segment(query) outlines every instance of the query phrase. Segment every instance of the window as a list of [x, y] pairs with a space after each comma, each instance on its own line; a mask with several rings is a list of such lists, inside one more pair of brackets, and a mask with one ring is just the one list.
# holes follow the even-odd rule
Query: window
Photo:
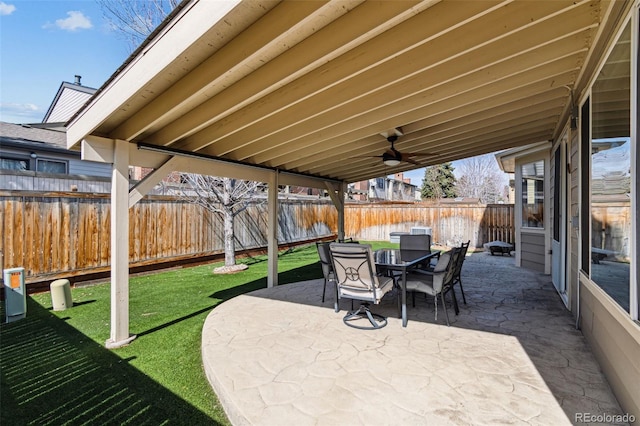
[[632, 236], [631, 185], [631, 73], [631, 27], [629, 22], [609, 56], [593, 85], [591, 97], [590, 144], [583, 145], [583, 154], [590, 163], [590, 168], [582, 171], [589, 178], [588, 189], [583, 194], [587, 195], [583, 209], [588, 215], [583, 225], [583, 263], [590, 261], [590, 265], [582, 268], [590, 278], [626, 311], [630, 311], [630, 246], [633, 242]]
[[544, 161], [540, 160], [522, 165], [522, 227], [540, 228], [544, 228]]
[[17, 170], [22, 171], [29, 170], [29, 160], [24, 159], [8, 158], [0, 158], [0, 169]]
[[38, 159], [36, 167], [38, 172], [63, 174], [67, 173], [67, 162], [65, 161], [46, 159]]

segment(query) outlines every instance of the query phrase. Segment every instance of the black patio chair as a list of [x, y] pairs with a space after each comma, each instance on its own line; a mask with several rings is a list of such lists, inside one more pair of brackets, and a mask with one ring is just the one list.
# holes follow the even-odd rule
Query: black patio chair
[[316, 242], [316, 245], [319, 257], [324, 279], [324, 284], [322, 298], [323, 304], [325, 300], [326, 286], [328, 282], [335, 282], [335, 274], [334, 274], [330, 251], [329, 242]]
[[450, 291], [454, 291], [454, 285], [459, 284], [464, 304], [466, 304], [466, 299], [463, 288], [461, 278], [461, 272], [462, 268], [470, 242], [470, 239], [466, 243], [462, 243], [460, 249], [461, 249], [461, 253], [459, 257], [455, 272], [453, 284]]
[[[439, 257], [438, 262], [432, 271], [415, 270], [407, 274], [405, 285], [406, 291], [419, 292], [434, 297], [435, 309], [435, 320], [437, 320], [438, 302], [438, 298], [440, 298], [445, 312], [446, 322], [449, 327], [450, 324], [444, 296], [452, 289], [456, 267], [462, 250], [460, 247], [456, 247], [451, 250], [443, 254]], [[457, 300], [453, 291], [452, 293], [453, 303], [456, 314], [458, 314]]]

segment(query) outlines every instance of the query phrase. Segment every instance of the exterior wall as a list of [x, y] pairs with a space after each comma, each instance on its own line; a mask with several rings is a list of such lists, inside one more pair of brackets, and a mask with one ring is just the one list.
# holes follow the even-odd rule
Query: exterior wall
[[18, 172], [12, 171], [0, 170], [0, 190], [13, 191], [66, 192], [110, 193], [111, 183], [110, 178], [90, 177], [75, 175], [52, 174], [29, 171]]
[[[640, 424], [640, 323], [633, 320], [629, 313], [624, 311], [610, 296], [581, 271], [582, 254], [581, 249], [581, 233], [591, 231], [587, 229], [580, 229], [581, 198], [583, 194], [581, 190], [581, 139], [580, 132], [575, 132], [570, 139], [570, 161], [571, 167], [570, 190], [570, 212], [572, 223], [569, 234], [569, 271], [568, 284], [570, 288], [570, 308], [583, 334], [590, 345], [622, 409], [635, 417], [635, 424]], [[637, 139], [639, 122], [635, 121], [631, 127], [633, 148], [637, 154]], [[631, 166], [633, 181], [638, 182], [638, 159], [636, 153], [636, 162]], [[638, 88], [637, 83], [632, 93], [632, 100], [638, 109]], [[631, 267], [638, 268], [638, 259], [636, 251], [631, 257]], [[638, 223], [638, 211], [632, 211], [631, 224]], [[580, 107], [589, 94], [588, 89], [580, 97]], [[637, 82], [638, 64], [636, 59], [633, 74]], [[638, 41], [636, 36], [634, 54], [637, 60]], [[637, 33], [638, 23], [636, 10], [635, 29], [631, 31]], [[636, 227], [631, 237], [638, 239], [638, 232]], [[637, 285], [637, 276], [632, 275], [632, 284]], [[637, 109], [632, 112], [632, 116], [639, 114]], [[636, 189], [635, 196], [637, 204], [638, 193]], [[635, 241], [635, 251], [639, 250]], [[634, 9], [639, 7], [636, 1]]]
[[410, 179], [405, 179], [402, 173], [396, 173], [395, 178], [391, 179], [383, 177], [372, 179], [351, 184], [356, 193], [352, 195], [351, 199], [358, 200], [368, 199], [369, 200], [406, 201], [415, 201], [420, 199], [420, 192], [418, 188], [410, 183]]
[[545, 271], [545, 262], [546, 258], [545, 253], [545, 232], [531, 232], [521, 231], [521, 242], [520, 246], [521, 254], [521, 267], [538, 271], [544, 273]]
[[[75, 112], [79, 110], [82, 106], [91, 96], [95, 89], [91, 89], [91, 93], [79, 90], [75, 90], [69, 87], [63, 87], [55, 104], [53, 105], [49, 115], [46, 120], [46, 122], [67, 122]], [[79, 88], [83, 86], [78, 86]]]
[[589, 343], [617, 398], [624, 411], [634, 415], [637, 422], [640, 422], [640, 338], [639, 325], [631, 320], [629, 316], [598, 287], [586, 279], [582, 278], [580, 293], [580, 326], [582, 332]]
[[[515, 186], [516, 202], [515, 213], [516, 265], [522, 267], [538, 271], [547, 274], [551, 272], [550, 240], [551, 236], [550, 231], [551, 225], [549, 200], [550, 186], [549, 159], [550, 153], [549, 149], [544, 149], [535, 153], [521, 157], [515, 159]], [[522, 186], [522, 164], [544, 160], [544, 184], [543, 227], [539, 228], [523, 226]]]
[[87, 161], [76, 159], [70, 159], [69, 162], [69, 174], [74, 175], [82, 175], [87, 176], [98, 177], [111, 178], [111, 166], [110, 164]]
[[640, 418], [640, 326], [636, 323], [603, 291], [580, 272], [580, 235], [578, 226], [580, 211], [580, 132], [573, 132], [569, 147], [571, 171], [570, 177], [569, 208], [572, 223], [569, 234], [569, 272], [567, 284], [569, 288], [569, 309], [577, 320], [577, 323], [586, 339], [589, 343], [617, 399], [624, 411], [634, 415], [637, 422]]

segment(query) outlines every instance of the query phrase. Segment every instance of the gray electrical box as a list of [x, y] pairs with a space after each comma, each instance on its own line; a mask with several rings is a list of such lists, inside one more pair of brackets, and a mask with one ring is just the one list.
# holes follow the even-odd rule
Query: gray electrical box
[[3, 272], [4, 285], [5, 291], [5, 305], [6, 319], [7, 323], [19, 320], [26, 316], [26, 295], [25, 286], [24, 267], [17, 268], [5, 269]]
[[432, 235], [432, 228], [430, 227], [414, 226], [416, 227], [411, 227], [411, 234], [414, 235]]

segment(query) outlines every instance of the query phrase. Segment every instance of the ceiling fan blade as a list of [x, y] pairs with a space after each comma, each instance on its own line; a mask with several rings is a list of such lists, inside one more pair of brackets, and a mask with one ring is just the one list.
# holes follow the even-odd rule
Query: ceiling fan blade
[[402, 161], [416, 165], [421, 165], [420, 163], [413, 159], [407, 156], [403, 155], [402, 160]]

